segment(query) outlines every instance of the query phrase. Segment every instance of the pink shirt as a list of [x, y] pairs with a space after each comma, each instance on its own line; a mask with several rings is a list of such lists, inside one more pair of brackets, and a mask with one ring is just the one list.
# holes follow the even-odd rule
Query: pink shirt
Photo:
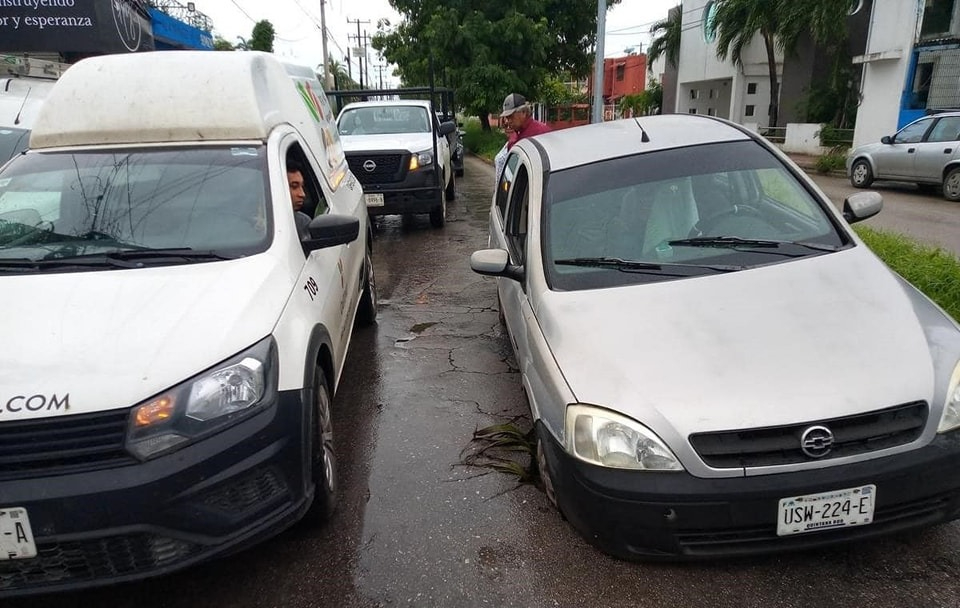
[[544, 123], [531, 118], [526, 121], [519, 132], [511, 132], [508, 138], [507, 145], [509, 150], [518, 141], [523, 138], [546, 133], [551, 131], [550, 127]]

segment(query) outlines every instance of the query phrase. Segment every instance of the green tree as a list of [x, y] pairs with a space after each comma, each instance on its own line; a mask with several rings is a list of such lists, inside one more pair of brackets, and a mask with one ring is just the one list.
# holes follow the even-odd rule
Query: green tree
[[648, 69], [652, 70], [654, 61], [665, 55], [668, 62], [674, 67], [678, 67], [682, 32], [682, 5], [678, 5], [674, 11], [666, 18], [653, 24], [649, 30], [653, 37], [647, 51]]
[[273, 26], [269, 20], [261, 20], [254, 25], [250, 39], [247, 44], [249, 50], [254, 50], [268, 52], [273, 52], [273, 44], [275, 37], [275, 31]]
[[[436, 74], [445, 73], [445, 81], [456, 90], [457, 99], [467, 113], [479, 116], [483, 127], [488, 128], [485, 115], [498, 110], [505, 96], [512, 92], [519, 92], [531, 99], [541, 98], [550, 76], [567, 71], [575, 77], [587, 75], [592, 64], [590, 49], [595, 42], [596, 20], [596, 0], [456, 0], [389, 0], [394, 9], [403, 16], [403, 21], [395, 26], [384, 20], [379, 22], [373, 45], [390, 62], [398, 66], [398, 74], [405, 85], [426, 85], [430, 83], [431, 61]], [[620, 0], [606, 0], [609, 7]]]
[[717, 56], [724, 60], [729, 56], [737, 67], [743, 67], [743, 54], [757, 36], [761, 38], [766, 54], [771, 95], [770, 104], [770, 125], [777, 125], [779, 115], [779, 79], [777, 71], [777, 49], [787, 55], [793, 54], [802, 35], [810, 35], [817, 44], [844, 45], [847, 38], [846, 21], [851, 5], [851, 1], [837, 0], [805, 0], [801, 3], [794, 0], [717, 0], [713, 23], [717, 36]]
[[213, 43], [214, 50], [219, 51], [231, 51], [235, 50], [234, 46], [228, 41], [219, 36], [216, 36]]
[[618, 105], [621, 112], [625, 114], [629, 111], [635, 116], [641, 116], [660, 113], [662, 105], [662, 85], [655, 79], [651, 79], [646, 90], [640, 93], [626, 95], [621, 98]]

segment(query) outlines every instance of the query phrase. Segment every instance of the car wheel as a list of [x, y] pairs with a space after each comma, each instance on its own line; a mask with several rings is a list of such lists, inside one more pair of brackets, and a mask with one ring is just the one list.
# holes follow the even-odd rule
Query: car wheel
[[550, 503], [559, 511], [559, 505], [556, 496], [556, 491], [547, 461], [542, 436], [543, 433], [548, 432], [538, 426], [536, 436], [537, 434], [536, 454], [538, 471], [544, 491]]
[[363, 326], [367, 326], [376, 322], [378, 307], [375, 276], [371, 253], [368, 247], [364, 262], [365, 268], [365, 278], [363, 291], [361, 295], [359, 307], [357, 315], [358, 323]]
[[464, 174], [464, 170], [462, 167], [455, 170], [455, 175], [458, 177], [462, 177]]
[[445, 197], [441, 197], [442, 200], [440, 208], [430, 212], [430, 222], [433, 227], [438, 228], [443, 227], [445, 223], [446, 213], [446, 201]]
[[868, 188], [872, 183], [874, 178], [869, 163], [863, 159], [859, 159], [852, 163], [850, 181], [853, 186], [859, 188]]
[[453, 201], [456, 196], [456, 181], [455, 174], [452, 173], [448, 184], [445, 190], [445, 197], [447, 201]]
[[498, 317], [499, 321], [502, 326], [506, 327], [506, 323], [505, 316], [503, 309], [502, 301], [498, 292], [497, 296], [498, 300]]
[[338, 496], [337, 461], [333, 439], [331, 400], [325, 375], [321, 367], [317, 366], [314, 372], [312, 424], [310, 451], [310, 474], [314, 489], [313, 503], [304, 519], [310, 524], [320, 524], [326, 522], [335, 510]]
[[953, 167], [947, 174], [944, 180], [943, 187], [943, 195], [947, 200], [954, 201], [960, 201], [960, 167]]

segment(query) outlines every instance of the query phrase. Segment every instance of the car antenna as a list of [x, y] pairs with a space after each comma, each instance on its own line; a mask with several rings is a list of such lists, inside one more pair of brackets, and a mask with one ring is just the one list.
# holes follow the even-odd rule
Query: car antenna
[[643, 128], [639, 121], [640, 120], [636, 118], [634, 119], [641, 132], [641, 142], [646, 143], [648, 143], [650, 140], [646, 132]]
[[26, 94], [14, 120], [14, 125], [20, 125], [22, 112], [31, 91], [32, 91], [32, 87], [28, 87]]

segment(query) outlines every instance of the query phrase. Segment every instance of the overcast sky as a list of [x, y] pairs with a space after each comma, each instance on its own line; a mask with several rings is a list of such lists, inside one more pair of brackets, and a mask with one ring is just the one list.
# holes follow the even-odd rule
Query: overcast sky
[[[210, 17], [213, 23], [214, 33], [233, 43], [237, 42], [237, 37], [249, 38], [254, 24], [261, 19], [268, 19], [276, 29], [275, 53], [293, 62], [316, 67], [322, 64], [321, 13], [321, 0], [193, 0], [196, 9]], [[649, 27], [653, 22], [666, 18], [669, 9], [678, 4], [679, 0], [623, 0], [606, 15], [605, 57], [623, 55], [626, 49], [640, 45], [644, 51], [650, 42]], [[386, 0], [327, 0], [325, 7], [329, 55], [342, 62], [348, 48], [357, 46], [355, 40], [347, 38], [357, 34], [356, 20], [360, 20], [360, 31], [373, 35], [379, 19], [386, 18], [395, 24], [400, 18]], [[397, 83], [385, 72], [386, 86]], [[372, 67], [380, 63], [371, 48]], [[378, 85], [378, 73], [372, 68], [370, 72]], [[357, 80], [355, 61], [353, 79]]]

